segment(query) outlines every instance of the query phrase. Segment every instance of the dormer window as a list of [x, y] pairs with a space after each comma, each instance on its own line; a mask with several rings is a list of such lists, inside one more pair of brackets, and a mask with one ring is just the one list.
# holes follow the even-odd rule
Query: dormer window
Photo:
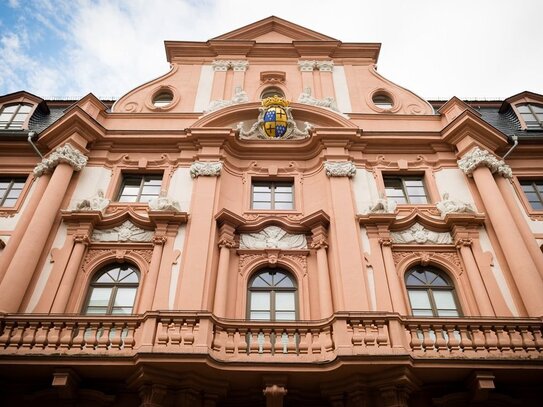
[[531, 104], [526, 104], [524, 105], [520, 105], [516, 107], [527, 129], [543, 129], [543, 106]]
[[0, 113], [0, 130], [19, 130], [23, 129], [29, 115], [33, 108], [31, 105], [23, 104], [14, 104], [12, 105], [4, 106]]

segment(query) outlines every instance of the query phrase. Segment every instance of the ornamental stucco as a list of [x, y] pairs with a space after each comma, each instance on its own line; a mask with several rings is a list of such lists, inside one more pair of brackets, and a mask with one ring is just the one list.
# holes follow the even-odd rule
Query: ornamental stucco
[[235, 105], [248, 102], [249, 100], [247, 93], [243, 91], [241, 87], [236, 87], [234, 95], [232, 99], [226, 100], [215, 100], [211, 101], [208, 107], [203, 113], [209, 113], [220, 109], [228, 106]]
[[247, 70], [249, 63], [247, 60], [216, 60], [212, 62], [212, 66], [214, 71], [227, 71], [230, 67], [235, 71], [241, 71], [243, 72]]
[[300, 95], [297, 102], [320, 107], [325, 107], [331, 109], [335, 111], [339, 111], [337, 107], [337, 103], [333, 97], [326, 97], [323, 99], [318, 99], [311, 96], [311, 88], [306, 88]]
[[104, 199], [104, 194], [102, 190], [98, 190], [96, 195], [90, 198], [83, 200], [76, 205], [76, 210], [81, 211], [104, 211], [111, 201], [105, 198]]
[[497, 173], [507, 178], [512, 178], [512, 169], [502, 160], [497, 159], [496, 157], [486, 150], [475, 147], [471, 151], [464, 155], [461, 159], [457, 161], [460, 169], [467, 175], [471, 175], [479, 166], [483, 165], [489, 168], [492, 173]]
[[395, 213], [397, 206], [397, 202], [394, 200], [389, 199], [385, 198], [381, 198], [377, 200], [377, 202], [370, 206], [366, 212], [366, 213], [370, 214], [377, 213]]
[[240, 249], [265, 249], [269, 248], [286, 249], [307, 249], [307, 241], [305, 235], [301, 234], [291, 234], [277, 226], [269, 226], [257, 233], [240, 234]]
[[190, 170], [191, 178], [196, 178], [199, 176], [219, 176], [222, 169], [222, 162], [195, 162], [191, 164]]
[[127, 220], [122, 224], [113, 228], [100, 230], [98, 229], [94, 230], [91, 240], [99, 242], [151, 242], [154, 235], [153, 231], [148, 231], [138, 227], [128, 220]]
[[324, 164], [325, 171], [327, 176], [332, 177], [342, 177], [346, 176], [349, 177], [353, 177], [356, 173], [356, 166], [352, 162], [348, 161], [342, 162], [326, 161]]
[[61, 163], [68, 163], [75, 171], [79, 171], [87, 164], [88, 158], [70, 144], [69, 143], [58, 148], [34, 168], [34, 174], [38, 177], [48, 172], [52, 172], [57, 165]]
[[436, 203], [436, 206], [441, 215], [442, 218], [449, 213], [475, 213], [475, 209], [473, 207], [470, 203], [464, 202], [457, 200], [450, 199], [448, 193], [443, 194], [443, 200]]
[[390, 233], [392, 242], [400, 244], [408, 244], [412, 243], [421, 244], [452, 244], [453, 242], [452, 236], [446, 232], [436, 232], [425, 229], [422, 225], [416, 223], [408, 229], [402, 231]]
[[166, 195], [166, 191], [161, 191], [160, 196], [156, 198], [151, 199], [148, 203], [149, 209], [155, 211], [166, 211], [181, 212], [181, 210], [179, 202], [170, 198]]

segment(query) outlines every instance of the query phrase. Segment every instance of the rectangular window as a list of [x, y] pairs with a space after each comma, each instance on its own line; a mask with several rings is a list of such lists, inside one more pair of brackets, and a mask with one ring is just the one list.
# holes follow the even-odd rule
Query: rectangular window
[[428, 200], [426, 190], [422, 176], [384, 176], [384, 181], [386, 197], [395, 201], [399, 204], [427, 204]]
[[21, 193], [26, 182], [26, 177], [0, 177], [0, 207], [13, 207], [16, 203], [21, 194]]
[[519, 182], [525, 195], [531, 206], [535, 210], [543, 210], [543, 178], [538, 180], [523, 180]]
[[154, 174], [141, 175], [133, 174], [128, 174], [123, 176], [123, 180], [117, 201], [122, 202], [133, 202], [148, 203], [151, 199], [159, 197], [162, 183], [162, 175]]
[[252, 187], [252, 209], [269, 210], [290, 210], [294, 209], [293, 200], [293, 182], [284, 181], [278, 182], [273, 181], [271, 182], [253, 182]]

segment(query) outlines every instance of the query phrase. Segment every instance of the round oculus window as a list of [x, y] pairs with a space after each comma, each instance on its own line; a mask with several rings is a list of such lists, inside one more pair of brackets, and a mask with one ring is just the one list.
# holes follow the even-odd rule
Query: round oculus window
[[171, 104], [173, 100], [173, 96], [172, 92], [168, 91], [160, 91], [153, 99], [153, 105], [158, 108], [163, 108]]

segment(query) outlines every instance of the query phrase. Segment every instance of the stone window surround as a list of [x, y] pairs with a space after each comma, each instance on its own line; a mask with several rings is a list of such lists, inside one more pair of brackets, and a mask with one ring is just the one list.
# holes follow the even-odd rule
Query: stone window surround
[[441, 199], [433, 173], [433, 169], [429, 167], [422, 167], [424, 168], [407, 169], [374, 168], [376, 176], [376, 182], [379, 195], [386, 197], [384, 177], [389, 176], [407, 177], [420, 176], [422, 177], [426, 191], [428, 203], [426, 204], [397, 204], [402, 207], [425, 206], [434, 206], [437, 201], [438, 203]]
[[543, 178], [540, 173], [535, 173], [532, 172], [524, 174], [517, 174], [512, 178], [511, 182], [514, 190], [521, 205], [526, 213], [532, 220], [536, 220], [540, 221], [543, 220], [543, 210], [537, 210], [532, 207], [526, 196], [523, 191], [520, 181], [529, 180], [542, 180]]
[[12, 172], [8, 170], [2, 170], [2, 176], [5, 177], [22, 178], [26, 177], [26, 181], [17, 200], [15, 205], [10, 207], [0, 207], [0, 217], [12, 216], [19, 212], [22, 206], [26, 199], [28, 193], [36, 177], [31, 176], [27, 173], [16, 172]]

